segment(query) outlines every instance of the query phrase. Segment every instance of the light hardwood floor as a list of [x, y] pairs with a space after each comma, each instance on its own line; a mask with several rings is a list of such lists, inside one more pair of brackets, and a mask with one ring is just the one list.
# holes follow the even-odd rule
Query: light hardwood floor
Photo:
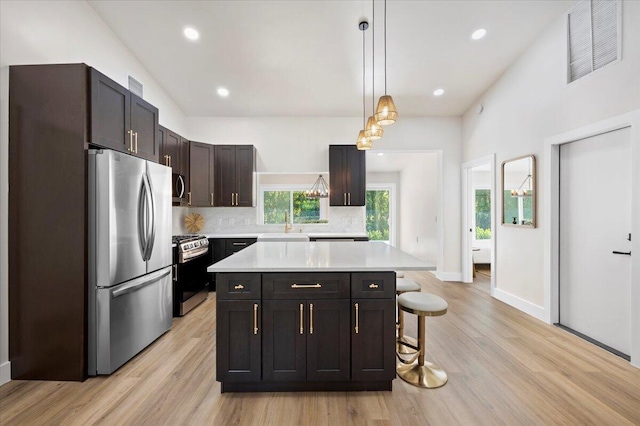
[[[398, 379], [394, 380], [393, 392], [352, 392], [220, 394], [220, 386], [215, 380], [215, 295], [186, 317], [174, 321], [173, 329], [110, 377], [92, 378], [83, 383], [14, 381], [0, 387], [0, 425], [28, 425], [51, 424], [79, 425], [98, 424], [198, 425], [263, 424], [283, 425], [324, 424], [465, 425], [640, 424], [640, 371], [625, 361], [568, 333], [532, 318], [490, 297], [488, 279], [478, 276], [474, 284], [442, 283], [428, 273], [406, 274], [422, 283], [423, 290], [443, 296], [449, 303], [448, 315], [427, 319], [428, 358], [447, 370], [449, 381], [443, 388], [431, 390], [415, 388]], [[407, 315], [407, 333], [415, 335], [415, 317]]]

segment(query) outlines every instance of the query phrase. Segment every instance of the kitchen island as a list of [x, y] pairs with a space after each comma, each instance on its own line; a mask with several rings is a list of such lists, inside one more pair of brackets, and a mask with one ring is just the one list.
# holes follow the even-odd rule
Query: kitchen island
[[315, 242], [259, 242], [209, 267], [208, 271], [217, 274], [217, 329], [216, 344], [217, 380], [221, 382], [222, 392], [324, 390], [390, 390], [395, 371], [395, 270], [434, 270], [433, 266], [385, 243]]

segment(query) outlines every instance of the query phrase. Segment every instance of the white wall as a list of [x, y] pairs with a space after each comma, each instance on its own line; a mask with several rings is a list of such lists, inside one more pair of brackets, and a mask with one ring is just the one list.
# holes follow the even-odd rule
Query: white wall
[[[188, 117], [186, 121], [190, 139], [213, 144], [254, 144], [258, 150], [258, 172], [303, 172], [328, 170], [328, 144], [353, 144], [362, 123], [360, 117], [229, 117]], [[441, 152], [443, 167], [443, 218], [444, 234], [444, 259], [438, 259], [438, 269], [441, 273], [459, 275], [461, 270], [460, 255], [460, 176], [461, 152], [461, 119], [457, 117], [445, 117], [423, 118], [401, 116], [396, 124], [386, 127], [384, 138], [374, 143], [374, 150], [406, 152]], [[417, 181], [414, 190], [419, 192], [428, 189], [423, 182]]]
[[[535, 41], [527, 50], [479, 100], [463, 115], [463, 162], [470, 161], [496, 152], [498, 165], [507, 159], [533, 153], [537, 159], [538, 188], [537, 229], [524, 229], [499, 226], [495, 231], [497, 239], [497, 289], [515, 296], [536, 307], [542, 307], [544, 303], [544, 233], [549, 224], [544, 222], [541, 213], [545, 208], [543, 198], [545, 158], [543, 144], [545, 138], [635, 109], [640, 108], [640, 1], [623, 1], [623, 60], [594, 73], [571, 85], [566, 86], [566, 26], [564, 17], [558, 17]], [[479, 116], [475, 110], [478, 103], [485, 105], [485, 111]], [[500, 188], [500, 173], [497, 173], [496, 187]], [[501, 198], [498, 194], [497, 201], [500, 207]]]
[[180, 133], [186, 131], [183, 113], [166, 93], [86, 2], [82, 1], [0, 1], [0, 293], [0, 385], [9, 379], [8, 348], [8, 319], [7, 292], [8, 268], [7, 246], [8, 160], [8, 65], [52, 63], [87, 63], [124, 86], [128, 87], [128, 75], [131, 75], [144, 85], [144, 98], [159, 108], [161, 123]]
[[438, 259], [438, 234], [437, 229], [438, 211], [439, 183], [438, 174], [439, 170], [438, 155], [434, 153], [426, 153], [424, 154], [415, 154], [416, 161], [409, 164], [401, 171], [399, 191], [401, 202], [399, 206], [399, 220], [402, 225], [399, 235], [399, 248], [423, 260], [435, 264]]

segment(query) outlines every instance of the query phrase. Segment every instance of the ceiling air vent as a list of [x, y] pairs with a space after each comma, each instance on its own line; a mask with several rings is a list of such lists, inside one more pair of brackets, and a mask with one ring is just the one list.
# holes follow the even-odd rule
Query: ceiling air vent
[[138, 81], [131, 76], [129, 74], [128, 79], [129, 87], [129, 91], [133, 93], [141, 98], [143, 98], [143, 84]]
[[567, 18], [568, 46], [568, 65], [567, 76], [570, 83], [608, 64], [620, 59], [621, 7], [619, 0], [586, 0], [581, 2], [569, 11]]

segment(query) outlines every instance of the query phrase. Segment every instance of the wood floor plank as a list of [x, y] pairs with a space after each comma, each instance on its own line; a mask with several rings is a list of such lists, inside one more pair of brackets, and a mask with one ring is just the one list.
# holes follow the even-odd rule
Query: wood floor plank
[[[427, 272], [406, 274], [428, 291], [443, 297], [450, 303], [447, 315], [426, 320], [427, 357], [448, 371], [449, 381], [443, 388], [428, 390], [416, 388], [398, 379], [394, 380], [392, 392], [328, 392], [220, 394], [220, 384], [215, 381], [215, 294], [184, 318], [175, 319], [171, 330], [111, 376], [92, 378], [82, 383], [13, 381], [0, 387], [0, 425], [183, 425], [447, 425], [519, 425], [640, 424], [640, 371], [624, 360], [556, 327], [550, 326], [490, 297], [490, 278], [481, 273], [473, 284], [441, 282]], [[407, 314], [405, 334], [416, 336], [416, 318]]]

